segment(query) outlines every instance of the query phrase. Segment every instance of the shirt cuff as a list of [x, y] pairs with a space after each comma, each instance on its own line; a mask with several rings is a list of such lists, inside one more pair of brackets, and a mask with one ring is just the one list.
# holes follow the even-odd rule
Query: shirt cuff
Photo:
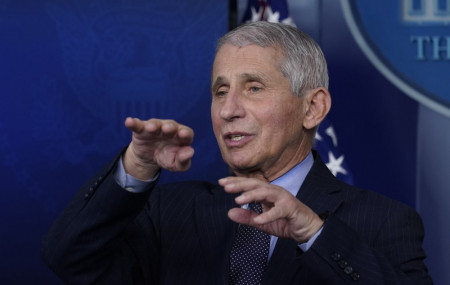
[[323, 225], [319, 230], [311, 239], [304, 243], [298, 245], [303, 252], [306, 252], [312, 246], [314, 242], [321, 233], [323, 229]]
[[114, 177], [118, 184], [126, 190], [133, 193], [141, 193], [147, 190], [148, 188], [147, 186], [152, 182], [156, 181], [157, 180], [159, 176], [159, 171], [158, 173], [154, 178], [147, 180], [141, 180], [136, 178], [125, 172], [125, 170], [123, 166], [122, 157], [120, 157], [117, 168], [114, 174]]

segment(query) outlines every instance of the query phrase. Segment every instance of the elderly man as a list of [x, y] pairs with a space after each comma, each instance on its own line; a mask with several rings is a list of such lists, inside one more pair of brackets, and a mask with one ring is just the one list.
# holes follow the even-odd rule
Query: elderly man
[[236, 176], [220, 179], [217, 185], [204, 182], [187, 182], [156, 186], [160, 170], [183, 171], [189, 169], [194, 151], [190, 145], [194, 135], [191, 129], [172, 120], [127, 118], [124, 125], [134, 133], [127, 149], [84, 186], [55, 224], [43, 242], [43, 256], [51, 268], [68, 284], [372, 284], [432, 284], [423, 261], [426, 256], [422, 248], [423, 225], [417, 213], [406, 206], [371, 192], [357, 189], [338, 181], [328, 170], [312, 147], [316, 129], [328, 112], [331, 104], [326, 63], [320, 48], [311, 38], [295, 28], [281, 24], [258, 22], [237, 27], [219, 40], [211, 78], [211, 116], [215, 135], [223, 157]]

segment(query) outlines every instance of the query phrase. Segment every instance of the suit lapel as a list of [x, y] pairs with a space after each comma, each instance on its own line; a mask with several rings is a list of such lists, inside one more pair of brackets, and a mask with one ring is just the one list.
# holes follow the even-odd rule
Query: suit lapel
[[[331, 174], [326, 166], [321, 160], [319, 156], [314, 153], [315, 159], [313, 166], [308, 174], [296, 197], [303, 203], [310, 207], [315, 213], [320, 214], [325, 212], [334, 213], [342, 202], [342, 198], [340, 188], [340, 182]], [[278, 239], [277, 243], [270, 261], [265, 277], [264, 284], [287, 284], [295, 277], [292, 275], [297, 273], [301, 270], [295, 259], [301, 252], [297, 244], [294, 240], [286, 239]]]
[[312, 209], [312, 210], [318, 214], [323, 213], [327, 211], [333, 213], [338, 208], [342, 201], [341, 190], [341, 182], [336, 179], [321, 160], [319, 156], [316, 155], [314, 164], [307, 176], [298, 193], [297, 198]]

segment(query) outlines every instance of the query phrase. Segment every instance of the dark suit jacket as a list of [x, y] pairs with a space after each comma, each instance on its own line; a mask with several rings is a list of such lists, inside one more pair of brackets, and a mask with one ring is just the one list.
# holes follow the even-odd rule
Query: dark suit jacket
[[[204, 182], [187, 182], [158, 186], [152, 185], [152, 190], [145, 193], [136, 194], [125, 191], [116, 182], [111, 174], [117, 161], [114, 160], [80, 190], [69, 206], [55, 223], [42, 243], [42, 254], [49, 266], [64, 280], [70, 284], [227, 284], [228, 260], [232, 240], [237, 225], [227, 218], [228, 209], [236, 206], [233, 195], [225, 193], [220, 186]], [[423, 226], [419, 215], [409, 207], [371, 192], [357, 189], [338, 181], [328, 170], [316, 153], [315, 161], [300, 190], [297, 197], [317, 213], [329, 213], [321, 234], [309, 250], [304, 254], [293, 240], [279, 239], [263, 278], [264, 284], [433, 284], [423, 261], [425, 254], [422, 248]]]

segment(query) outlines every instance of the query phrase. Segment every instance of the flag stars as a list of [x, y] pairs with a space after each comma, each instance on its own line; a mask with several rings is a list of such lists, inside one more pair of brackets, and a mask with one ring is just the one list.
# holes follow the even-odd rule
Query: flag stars
[[271, 8], [269, 6], [268, 11], [268, 18], [267, 20], [268, 22], [272, 22], [276, 23], [280, 22], [280, 13], [278, 12], [273, 12]]
[[347, 172], [342, 166], [344, 159], [344, 155], [342, 155], [338, 158], [336, 159], [332, 152], [330, 150], [328, 153], [329, 158], [329, 162], [326, 165], [335, 177], [338, 173], [341, 173], [346, 176]]
[[332, 140], [334, 147], [337, 147], [338, 143], [337, 141], [337, 137], [333, 127], [331, 126], [329, 126], [325, 131], [325, 132]]
[[258, 11], [256, 11], [255, 7], [252, 6], [251, 9], [251, 22], [255, 22], [260, 20], [262, 18], [263, 8], [261, 7], [258, 8]]
[[320, 136], [319, 132], [316, 132], [315, 137], [316, 140], [321, 141], [323, 140], [321, 134]]
[[269, 6], [265, 6], [267, 7], [260, 6], [257, 11], [255, 7], [251, 6], [251, 22], [255, 22], [261, 20], [265, 20], [269, 22], [279, 23], [280, 21], [280, 13], [277, 11], [272, 11], [271, 7]]

